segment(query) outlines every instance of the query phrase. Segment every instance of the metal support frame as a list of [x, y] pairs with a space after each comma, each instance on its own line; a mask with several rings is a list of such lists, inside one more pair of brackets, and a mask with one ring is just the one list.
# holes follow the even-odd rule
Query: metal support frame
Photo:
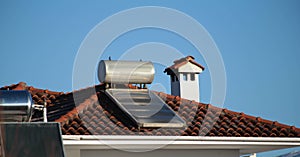
[[[34, 110], [43, 111], [43, 119], [44, 121], [42, 122], [48, 122], [47, 117], [47, 106], [46, 108], [47, 104], [46, 100], [44, 100], [44, 105], [42, 105], [34, 104], [33, 107]], [[31, 121], [31, 120], [32, 119], [28, 120]]]

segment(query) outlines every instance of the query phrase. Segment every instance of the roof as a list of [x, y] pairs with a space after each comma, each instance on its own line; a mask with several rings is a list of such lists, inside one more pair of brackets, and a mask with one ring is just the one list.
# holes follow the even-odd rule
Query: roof
[[188, 63], [189, 62], [195, 65], [203, 70], [205, 69], [202, 65], [198, 63], [193, 59], [196, 59], [192, 56], [186, 56], [188, 57], [184, 57], [180, 59], [176, 60], [173, 62], [174, 64], [166, 68], [164, 72], [167, 72], [167, 74], [171, 74], [172, 73], [180, 67]]
[[[180, 129], [172, 129], [164, 128], [156, 129], [136, 128], [132, 123], [104, 93], [104, 86], [102, 84], [72, 92], [66, 93], [35, 88], [31, 86], [27, 86], [25, 82], [20, 83], [0, 88], [0, 90], [27, 90], [31, 93], [34, 103], [42, 105], [46, 100], [47, 104], [47, 113], [48, 121], [61, 122], [62, 135], [128, 135], [183, 136], [210, 136], [233, 137], [300, 137], [300, 129], [295, 127], [279, 123], [275, 121], [266, 120], [259, 117], [252, 116], [242, 113], [216, 107], [210, 104], [199, 103], [163, 93], [157, 93], [180, 117], [186, 121], [188, 127]], [[31, 119], [34, 122], [43, 120], [42, 113], [36, 112]], [[76, 106], [74, 100], [74, 94], [76, 97]]]

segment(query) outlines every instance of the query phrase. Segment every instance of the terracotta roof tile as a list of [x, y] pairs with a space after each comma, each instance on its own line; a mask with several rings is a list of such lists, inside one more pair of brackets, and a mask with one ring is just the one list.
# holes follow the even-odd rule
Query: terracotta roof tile
[[[49, 121], [53, 121], [60, 122], [62, 133], [66, 135], [140, 135], [173, 136], [214, 136], [259, 137], [300, 137], [300, 129], [293, 126], [290, 126], [273, 121], [267, 120], [257, 117], [216, 107], [210, 104], [205, 104], [187, 100], [179, 97], [166, 94], [161, 92], [157, 93], [180, 117], [186, 121], [187, 127], [182, 129], [154, 128], [137, 128], [102, 91], [105, 85], [99, 85], [68, 93], [57, 92], [29, 87], [23, 82], [0, 88], [2, 90], [27, 90], [31, 93], [34, 103], [43, 104], [46, 100], [48, 113], [47, 117]], [[33, 116], [32, 121], [42, 121], [42, 113], [36, 112]], [[74, 95], [76, 95], [76, 102], [79, 105], [75, 106]]]

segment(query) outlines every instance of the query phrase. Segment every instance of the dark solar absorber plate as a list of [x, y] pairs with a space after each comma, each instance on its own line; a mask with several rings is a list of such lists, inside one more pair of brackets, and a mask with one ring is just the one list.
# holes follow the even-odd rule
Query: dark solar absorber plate
[[106, 93], [119, 107], [122, 110], [140, 127], [161, 127], [178, 128], [185, 127], [185, 123], [158, 95], [153, 92], [149, 90], [145, 89], [107, 89]]
[[64, 157], [63, 145], [60, 130], [59, 123], [12, 123], [9, 122], [0, 124], [1, 128], [1, 138], [2, 150], [1, 154], [5, 153], [5, 157]]

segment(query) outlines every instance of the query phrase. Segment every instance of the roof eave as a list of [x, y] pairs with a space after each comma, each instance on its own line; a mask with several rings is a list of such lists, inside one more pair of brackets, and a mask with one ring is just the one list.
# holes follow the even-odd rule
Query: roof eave
[[183, 136], [128, 136], [109, 136], [81, 135], [63, 135], [63, 142], [66, 149], [122, 149], [131, 150], [129, 149], [147, 150], [154, 147], [161, 149], [183, 149], [181, 150], [190, 149], [238, 149], [240, 152], [240, 154], [248, 154], [267, 151], [300, 146], [300, 138], [282, 138], [260, 137], [223, 137]]

